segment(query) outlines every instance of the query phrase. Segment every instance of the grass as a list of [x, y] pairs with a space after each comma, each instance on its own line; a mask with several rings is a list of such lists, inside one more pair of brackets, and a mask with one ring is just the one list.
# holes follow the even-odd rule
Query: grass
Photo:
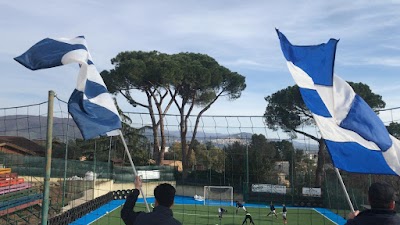
[[[245, 216], [245, 212], [240, 209], [236, 215], [235, 211], [235, 207], [223, 207], [228, 210], [228, 213], [224, 214], [222, 220], [219, 220], [217, 210], [219, 206], [186, 205], [174, 205], [173, 207], [174, 217], [185, 225], [241, 225]], [[288, 225], [333, 225], [334, 223], [327, 219], [316, 211], [308, 208], [288, 208]], [[277, 208], [278, 217], [276, 220], [275, 216], [267, 216], [270, 208], [251, 208], [247, 208], [249, 214], [250, 212], [256, 225], [272, 225], [283, 224], [281, 209]], [[91, 225], [124, 225], [123, 221], [120, 218], [120, 213], [121, 207], [105, 215], [99, 215], [100, 218]], [[143, 204], [137, 204], [134, 211], [145, 211], [145, 208]]]

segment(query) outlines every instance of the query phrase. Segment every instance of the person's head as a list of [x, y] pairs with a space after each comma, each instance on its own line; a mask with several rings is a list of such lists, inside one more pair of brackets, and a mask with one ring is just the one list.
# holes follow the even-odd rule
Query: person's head
[[171, 185], [167, 183], [163, 183], [159, 185], [154, 189], [154, 194], [156, 202], [156, 206], [159, 205], [165, 206], [170, 208], [173, 204], [176, 191], [174, 187]]
[[369, 203], [370, 203], [372, 209], [394, 209], [395, 204], [394, 199], [395, 201], [395, 192], [393, 188], [388, 184], [383, 182], [375, 182], [369, 187], [368, 194]]

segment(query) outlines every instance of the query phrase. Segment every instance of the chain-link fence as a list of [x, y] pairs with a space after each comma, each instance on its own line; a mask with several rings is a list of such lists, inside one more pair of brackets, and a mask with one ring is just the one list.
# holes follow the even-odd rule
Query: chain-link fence
[[[145, 113], [125, 112], [131, 123], [124, 126], [123, 130], [129, 149], [137, 170], [145, 182], [144, 193], [151, 198], [154, 187], [161, 182], [169, 182], [176, 186], [178, 196], [192, 198], [197, 195], [200, 200], [204, 193], [204, 186], [224, 186], [233, 187], [233, 199], [248, 204], [268, 205], [272, 202], [277, 205], [285, 204], [292, 207], [327, 208], [342, 217], [350, 210], [326, 151], [323, 159], [325, 163], [321, 171], [317, 172], [318, 144], [305, 136], [299, 135], [295, 137], [279, 130], [268, 129], [262, 116], [202, 116], [197, 127], [196, 137], [192, 140], [196, 117], [188, 117], [187, 134], [183, 139], [180, 129], [179, 115], [164, 115], [164, 132], [153, 133], [150, 115]], [[86, 141], [82, 140], [79, 131], [65, 109], [66, 103], [59, 100], [56, 104], [53, 143], [53, 153], [50, 186], [50, 218], [61, 221], [61, 215], [71, 215], [72, 210], [78, 210], [75, 214], [81, 216], [96, 203], [99, 207], [112, 199], [124, 199], [133, 187], [133, 172], [122, 144], [116, 137], [105, 137]], [[29, 199], [21, 204], [25, 207], [15, 211], [17, 205], [0, 206], [0, 224], [26, 224], [40, 221], [41, 201], [33, 195], [42, 195], [45, 166], [46, 102], [34, 105], [0, 109], [0, 154], [0, 167], [12, 169], [5, 175], [0, 174], [0, 182], [5, 184], [0, 190], [10, 190], [17, 185], [27, 187], [16, 192], [34, 187], [34, 192], [26, 192]], [[366, 193], [370, 184], [378, 180], [385, 180], [398, 189], [400, 180], [396, 177], [360, 174], [341, 173], [355, 208], [362, 209], [368, 204]], [[394, 115], [397, 109], [380, 112], [388, 123], [397, 121]], [[300, 130], [319, 137], [318, 130], [314, 127], [304, 127]], [[17, 177], [25, 179], [19, 183], [11, 183], [7, 180], [18, 181]], [[12, 196], [7, 200], [18, 200], [23, 198]], [[182, 145], [182, 140], [186, 140], [186, 145]], [[205, 224], [198, 221], [193, 224]], [[321, 179], [316, 179], [318, 173]], [[199, 212], [204, 209], [196, 208]]]

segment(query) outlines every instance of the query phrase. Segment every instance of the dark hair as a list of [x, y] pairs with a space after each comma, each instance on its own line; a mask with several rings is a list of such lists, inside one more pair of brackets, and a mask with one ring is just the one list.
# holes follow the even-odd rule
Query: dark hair
[[369, 201], [372, 209], [389, 209], [390, 207], [390, 203], [395, 200], [395, 192], [393, 188], [388, 184], [384, 182], [375, 182], [369, 187], [368, 194]]
[[154, 190], [154, 194], [156, 201], [157, 199], [158, 204], [166, 207], [170, 207], [173, 205], [174, 201], [175, 194], [176, 192], [175, 188], [171, 185], [167, 183], [161, 183], [163, 184], [159, 184]]

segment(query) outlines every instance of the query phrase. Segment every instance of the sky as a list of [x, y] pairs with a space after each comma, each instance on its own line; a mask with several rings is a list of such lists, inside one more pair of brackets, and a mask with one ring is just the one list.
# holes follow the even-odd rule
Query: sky
[[[323, 1], [291, 1], [287, 0], [275, 1], [242, 1], [212, 0], [196, 1], [192, 0], [146, 1], [127, 0], [111, 1], [80, 0], [58, 1], [38, 1], [22, 0], [20, 1], [1, 1], [0, 6], [0, 74], [1, 78], [0, 99], [0, 108], [31, 104], [47, 101], [48, 90], [54, 90], [59, 98], [67, 101], [75, 87], [78, 70], [77, 64], [36, 71], [30, 71], [13, 60], [37, 42], [47, 37], [55, 38], [85, 35], [94, 63], [99, 71], [114, 68], [109, 61], [121, 51], [158, 51], [171, 54], [182, 52], [193, 52], [207, 54], [215, 59], [222, 65], [246, 77], [247, 88], [242, 92], [242, 97], [234, 101], [220, 99], [207, 111], [206, 115], [243, 115], [262, 116], [267, 106], [264, 97], [294, 84], [281, 51], [275, 27], [284, 33], [294, 45], [313, 45], [326, 42], [331, 38], [340, 39], [337, 49], [335, 67], [335, 73], [346, 80], [368, 84], [373, 92], [382, 96], [387, 108], [400, 106], [400, 28], [400, 1], [361, 1], [357, 0]], [[133, 108], [119, 97], [118, 101], [124, 111], [146, 111], [139, 108]], [[144, 98], [137, 92], [138, 99]], [[171, 109], [171, 114], [178, 111]]]

